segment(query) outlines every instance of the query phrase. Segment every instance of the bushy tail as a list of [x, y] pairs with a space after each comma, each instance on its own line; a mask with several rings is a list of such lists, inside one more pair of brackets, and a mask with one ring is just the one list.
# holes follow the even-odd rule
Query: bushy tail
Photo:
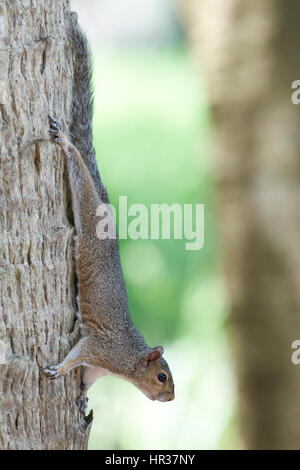
[[99, 190], [103, 187], [97, 166], [93, 144], [93, 130], [92, 126], [93, 108], [92, 68], [92, 63], [91, 54], [87, 40], [84, 34], [80, 28], [77, 19], [77, 14], [73, 12], [71, 15], [69, 31], [73, 51], [74, 65], [74, 77], [73, 88], [72, 111], [70, 131], [72, 142], [79, 151], [87, 166]]

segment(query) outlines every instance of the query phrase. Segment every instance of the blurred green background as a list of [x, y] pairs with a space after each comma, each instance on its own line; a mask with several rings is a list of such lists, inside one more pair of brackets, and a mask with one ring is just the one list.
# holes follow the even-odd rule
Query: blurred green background
[[234, 410], [235, 386], [227, 338], [227, 310], [225, 289], [222, 282], [216, 222], [216, 205], [213, 179], [211, 175], [210, 118], [204, 83], [199, 82], [199, 74], [178, 32], [176, 38], [151, 47], [147, 44], [131, 47], [123, 47], [97, 43], [93, 48], [95, 97], [94, 140], [99, 167], [113, 204], [118, 208], [118, 196], [128, 196], [128, 204], [142, 203], [148, 206], [152, 203], [203, 203], [205, 207], [205, 245], [201, 251], [185, 251], [185, 240], [121, 240], [121, 259], [128, 291], [130, 309], [132, 318], [150, 346], [162, 344], [175, 381], [175, 401], [168, 403], [152, 402], [130, 384], [113, 377], [106, 376], [95, 383], [89, 393], [89, 406], [94, 409], [94, 418], [89, 445], [89, 449], [209, 449], [237, 447], [237, 434]]

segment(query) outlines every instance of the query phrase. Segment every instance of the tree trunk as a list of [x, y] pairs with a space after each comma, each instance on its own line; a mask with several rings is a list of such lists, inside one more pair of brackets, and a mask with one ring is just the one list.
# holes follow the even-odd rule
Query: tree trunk
[[53, 382], [47, 380], [39, 368], [59, 363], [78, 339], [79, 333], [75, 326], [75, 275], [73, 259], [73, 226], [67, 217], [69, 196], [65, 160], [59, 147], [50, 141], [47, 114], [51, 113], [69, 123], [72, 94], [73, 62], [71, 49], [67, 39], [67, 32], [70, 10], [67, 0], [54, 0], [47, 2], [40, 0], [0, 1], [0, 342], [0, 400], [0, 449], [86, 449], [89, 430], [75, 403], [79, 390], [81, 371], [76, 369], [63, 379]]
[[291, 103], [291, 83], [300, 77], [299, 31], [300, 3], [283, 0], [201, 0], [184, 1], [192, 40], [207, 79], [215, 127], [216, 158], [215, 168], [219, 194], [219, 214], [226, 279], [232, 307], [231, 318], [238, 380], [240, 421], [246, 447], [250, 449], [300, 449], [300, 370], [291, 363], [291, 343], [300, 336], [300, 108]]

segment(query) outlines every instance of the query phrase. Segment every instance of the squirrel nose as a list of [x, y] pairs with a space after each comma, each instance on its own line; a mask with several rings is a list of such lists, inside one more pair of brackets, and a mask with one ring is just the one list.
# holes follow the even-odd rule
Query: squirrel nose
[[167, 401], [171, 401], [174, 400], [175, 396], [173, 393], [167, 400]]

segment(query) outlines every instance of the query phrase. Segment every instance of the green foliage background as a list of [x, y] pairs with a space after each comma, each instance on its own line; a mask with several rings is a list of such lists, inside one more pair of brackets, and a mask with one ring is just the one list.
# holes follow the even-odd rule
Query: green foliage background
[[232, 370], [226, 337], [226, 298], [220, 272], [220, 259], [217, 235], [215, 191], [211, 172], [210, 119], [204, 86], [199, 79], [199, 73], [184, 48], [147, 50], [139, 49], [127, 51], [95, 50], [95, 73], [94, 78], [96, 97], [95, 106], [94, 141], [100, 170], [113, 204], [118, 208], [118, 196], [127, 195], [129, 204], [142, 203], [150, 207], [150, 203], [205, 203], [205, 247], [200, 251], [188, 251], [184, 249], [185, 240], [121, 240], [121, 258], [128, 291], [131, 316], [151, 347], [161, 343], [165, 348], [165, 354], [174, 375], [176, 399], [169, 403], [151, 402], [130, 384], [113, 377], [105, 377], [96, 382], [89, 394], [91, 407], [95, 416], [90, 439], [90, 449], [202, 449], [230, 447], [236, 438], [236, 428], [234, 416], [234, 387]]

